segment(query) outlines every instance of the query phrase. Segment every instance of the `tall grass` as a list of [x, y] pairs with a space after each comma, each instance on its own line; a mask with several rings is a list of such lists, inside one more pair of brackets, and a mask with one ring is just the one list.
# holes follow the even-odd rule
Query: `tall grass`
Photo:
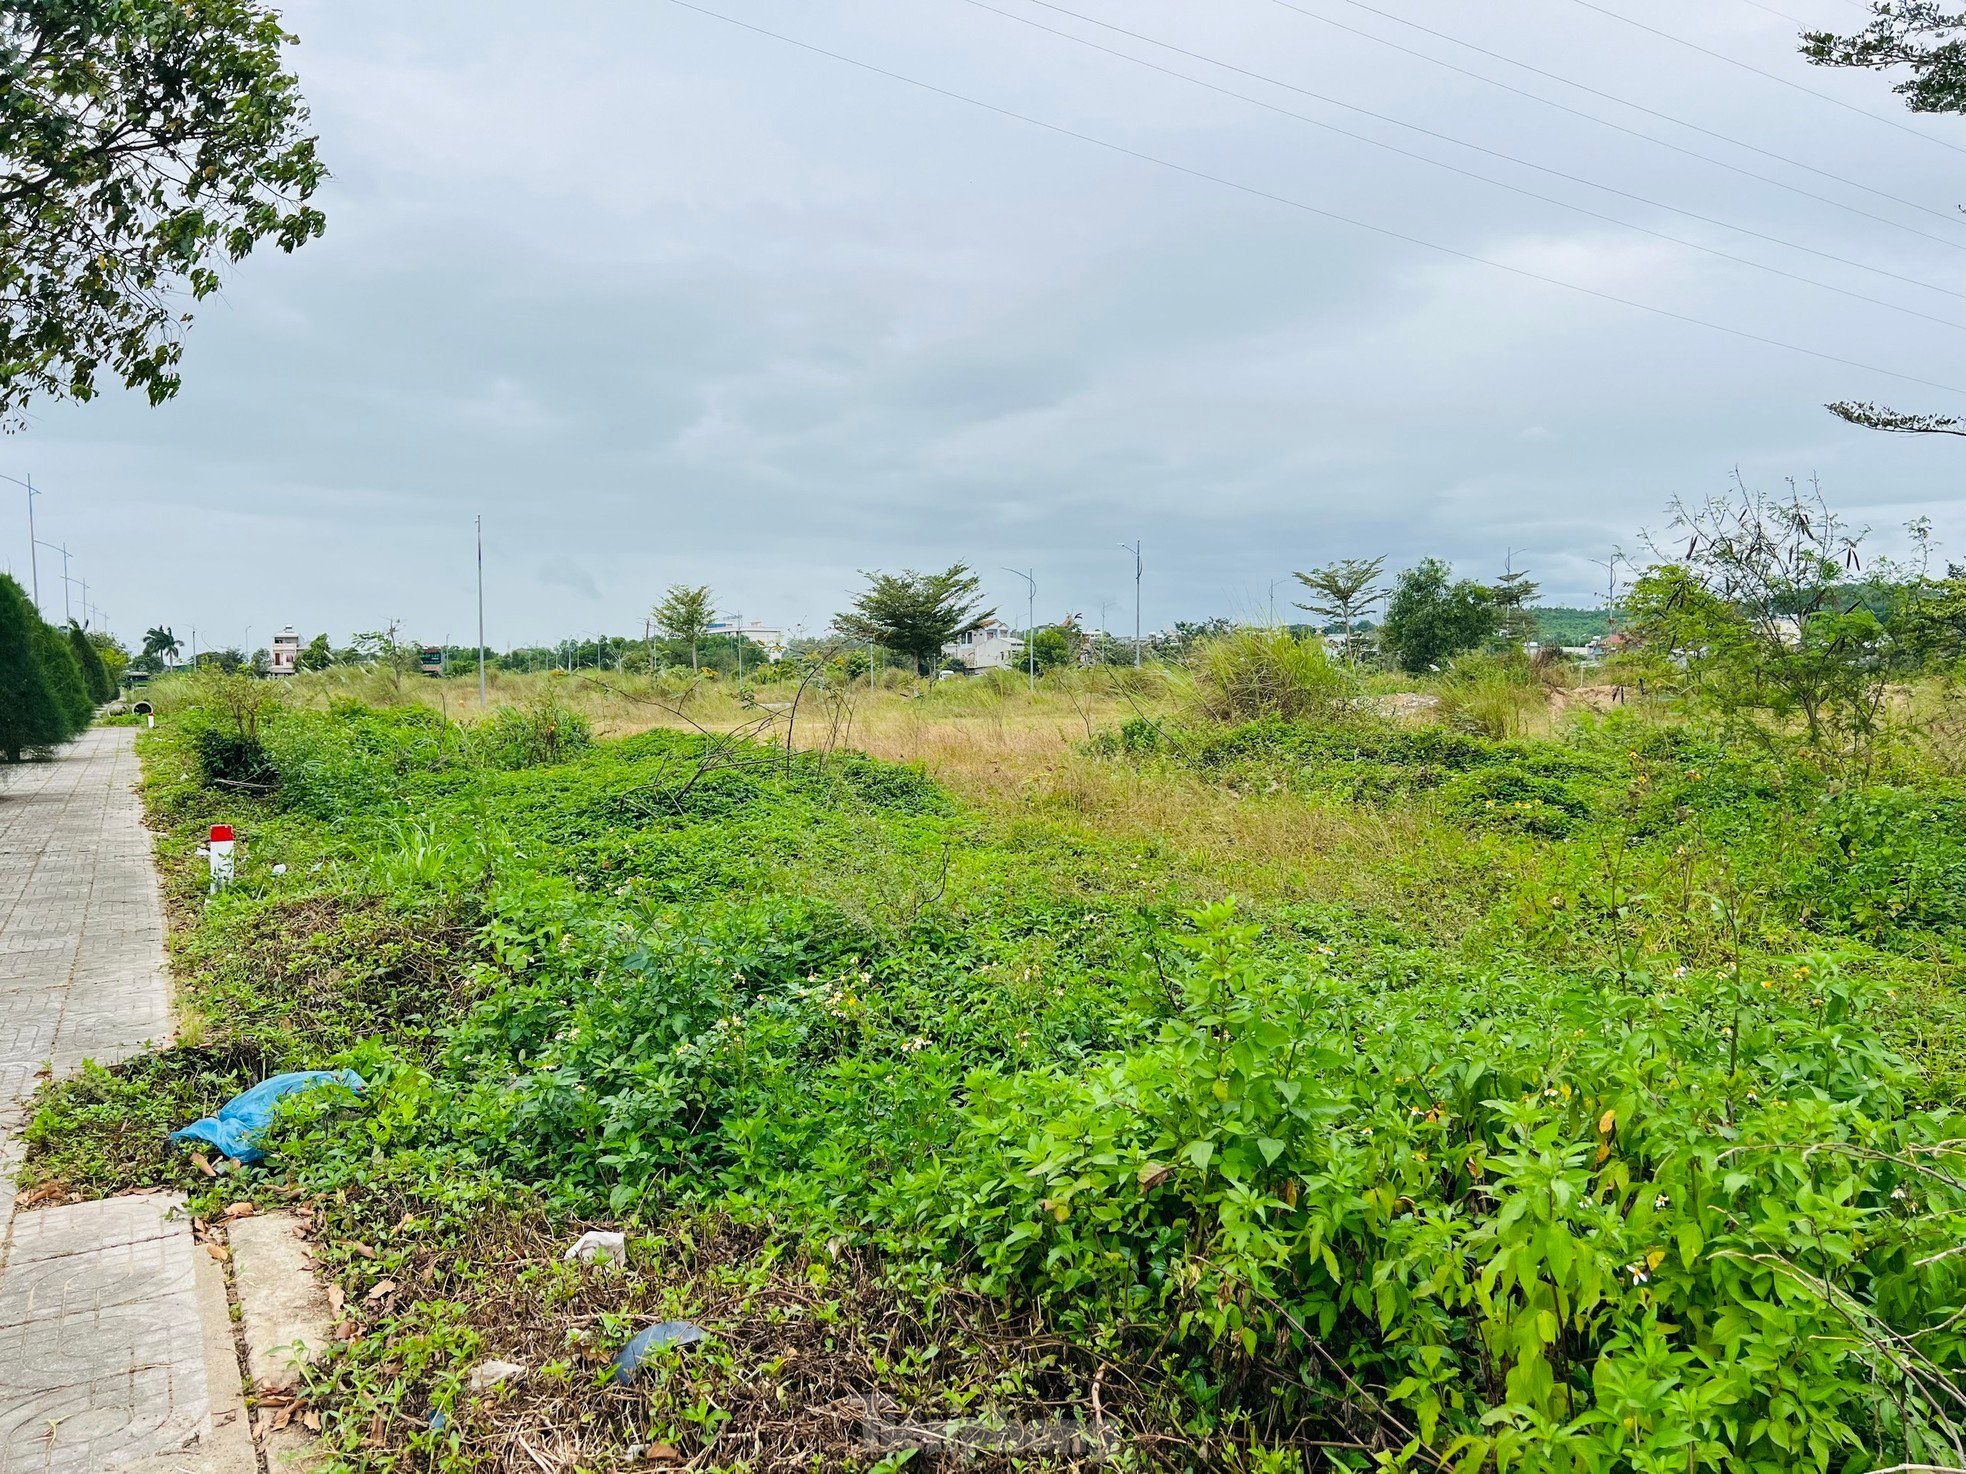
[[1350, 678], [1326, 656], [1321, 641], [1298, 639], [1285, 630], [1245, 627], [1206, 642], [1191, 653], [1187, 666], [1188, 680], [1183, 704], [1189, 717], [1226, 724], [1271, 717], [1295, 720], [1329, 719], [1343, 713], [1352, 690]]

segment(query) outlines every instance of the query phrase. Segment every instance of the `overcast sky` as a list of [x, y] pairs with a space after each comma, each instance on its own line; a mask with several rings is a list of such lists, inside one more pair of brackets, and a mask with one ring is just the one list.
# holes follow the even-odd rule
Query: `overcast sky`
[[[1035, 570], [1040, 620], [1072, 612], [1130, 629], [1133, 561], [1116, 544], [1144, 539], [1146, 622], [1266, 612], [1272, 581], [1335, 556], [1448, 557], [1467, 574], [1493, 575], [1511, 549], [1553, 602], [1584, 602], [1603, 586], [1602, 560], [1683, 496], [1819, 474], [1834, 503], [1883, 531], [1927, 514], [1954, 555], [1966, 556], [1960, 441], [1860, 432], [1821, 410], [1834, 397], [1957, 412], [1966, 396], [1884, 375], [1965, 386], [1966, 125], [1906, 114], [1882, 77], [1812, 70], [1794, 55], [1796, 24], [1861, 25], [1856, 0], [1601, 0], [1601, 5], [1890, 120], [1881, 122], [1625, 25], [1578, 0], [1371, 0], [1377, 14], [1350, 0], [1060, 0], [1068, 9], [1260, 74], [1252, 79], [1022, 0], [989, 6], [1608, 218], [1590, 218], [1107, 55], [965, 0], [703, 0], [707, 9], [1165, 163], [1154, 163], [860, 68], [662, 0], [517, 6], [500, 0], [305, 0], [285, 12], [328, 166], [323, 240], [244, 263], [190, 331], [181, 397], [157, 410], [119, 389], [84, 407], [44, 405], [0, 449], [0, 472], [36, 479], [41, 537], [67, 546], [110, 626], [129, 638], [162, 621], [209, 649], [291, 626], [337, 639], [399, 616], [412, 639], [472, 639], [472, 516], [484, 514], [489, 643], [632, 631], [666, 584], [709, 582], [724, 610], [818, 632], [866, 569], [973, 564], [1019, 624], [1025, 592], [1002, 564]], [[1339, 29], [1334, 21], [1631, 129], [1622, 133]], [[1395, 14], [1668, 116], [1654, 117], [1399, 24]], [[1865, 366], [1849, 366], [1537, 281], [1470, 256]], [[1642, 233], [1615, 219], [1912, 310], [1895, 311]], [[0, 557], [26, 575], [25, 517], [7, 501]], [[1310, 91], [1512, 157], [1496, 158], [1304, 95]], [[60, 614], [59, 560], [42, 553], [43, 605]]]

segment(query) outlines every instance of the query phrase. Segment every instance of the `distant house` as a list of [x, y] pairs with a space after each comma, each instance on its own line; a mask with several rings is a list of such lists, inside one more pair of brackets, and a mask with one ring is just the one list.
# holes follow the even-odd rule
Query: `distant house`
[[1626, 648], [1627, 640], [1621, 632], [1592, 637], [1579, 653], [1586, 663], [1595, 664], [1620, 653]]
[[765, 626], [757, 622], [741, 625], [733, 620], [716, 621], [708, 626], [705, 633], [712, 635], [738, 636], [763, 648], [767, 653], [769, 659], [775, 662], [782, 658], [788, 647], [787, 632], [781, 627]]
[[276, 677], [288, 677], [296, 674], [301, 643], [297, 632], [290, 626], [273, 636], [270, 647], [270, 675]]
[[942, 648], [945, 658], [958, 662], [971, 674], [991, 670], [1015, 668], [1023, 656], [1024, 642], [1007, 624], [993, 617], [985, 620], [979, 627], [964, 634]]

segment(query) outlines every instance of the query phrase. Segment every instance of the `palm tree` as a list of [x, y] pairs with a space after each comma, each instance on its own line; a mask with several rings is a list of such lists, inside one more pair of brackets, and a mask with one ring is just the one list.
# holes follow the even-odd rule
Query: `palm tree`
[[141, 654], [145, 656], [165, 656], [171, 664], [175, 664], [181, 651], [181, 645], [169, 627], [153, 627], [146, 631]]

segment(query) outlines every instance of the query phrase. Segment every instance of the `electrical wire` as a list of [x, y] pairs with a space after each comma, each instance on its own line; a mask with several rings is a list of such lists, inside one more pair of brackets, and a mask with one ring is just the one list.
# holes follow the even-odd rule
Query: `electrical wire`
[[1571, 0], [1577, 5], [1588, 10], [1817, 99], [1927, 142], [1960, 153], [1966, 153], [1965, 148], [1892, 119], [1737, 59], [1597, 4], [1592, 0]]
[[[1881, 215], [1598, 116], [1361, 29], [1286, 0], [1270, 2], [1306, 18], [1634, 138], [1957, 250], [1966, 248], [1960, 242], [1926, 232]], [[1966, 223], [1958, 216], [1885, 191], [1566, 77], [1385, 10], [1361, 0], [1337, 0], [1349, 6], [1562, 85], [1730, 145], [1956, 225]]]
[[1250, 196], [1441, 254], [1596, 299], [1743, 340], [1955, 395], [1966, 395], [1965, 389], [1798, 345], [1572, 282], [1350, 216], [1053, 123], [793, 37], [686, 0], [666, 0], [672, 6], [911, 87], [1055, 134]]
[[[1966, 323], [1937, 316], [1622, 219], [1439, 160], [1230, 89], [1064, 31], [982, 0], [961, 0], [974, 7], [1148, 69], [1420, 162], [1530, 198], [1726, 260], [1948, 327], [1966, 330]], [[1789, 248], [1796, 249], [1964, 300], [1966, 294], [1861, 263], [1639, 196], [1365, 108], [1073, 11], [1047, 0], [1025, 2], [1228, 71], [1510, 163]]]
[[1763, 3], [1762, 0], [1741, 0], [1741, 2], [1761, 11], [1778, 17], [1799, 26], [1807, 27], [1809, 23], [1784, 11]]

